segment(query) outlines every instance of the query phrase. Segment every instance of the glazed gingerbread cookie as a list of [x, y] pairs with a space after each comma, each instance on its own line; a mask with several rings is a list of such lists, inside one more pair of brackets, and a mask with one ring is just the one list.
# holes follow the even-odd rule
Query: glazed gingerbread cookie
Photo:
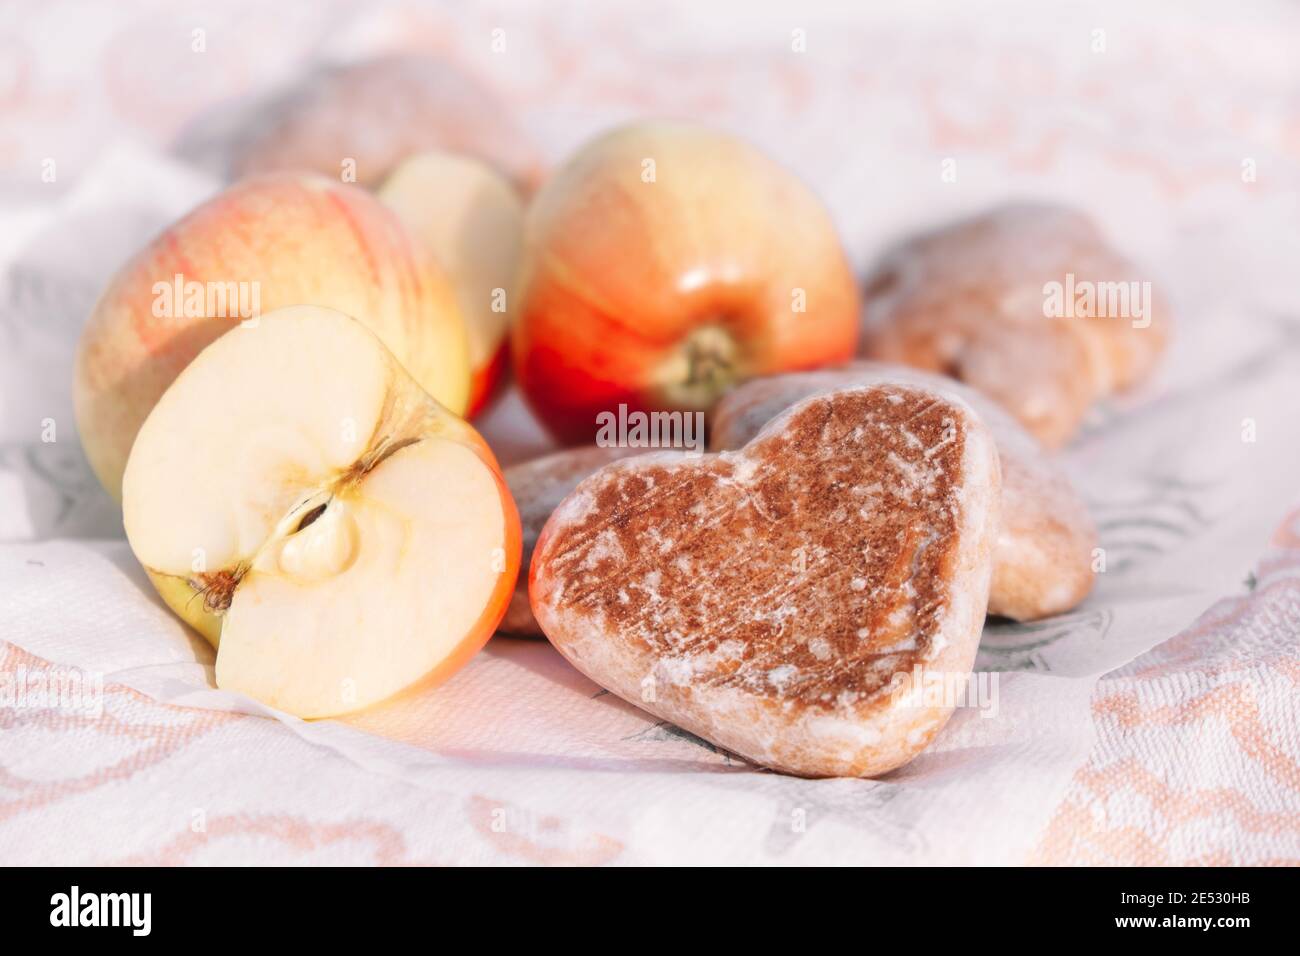
[[952, 380], [910, 368], [874, 362], [858, 362], [837, 368], [757, 379], [730, 392], [711, 413], [710, 447], [717, 451], [742, 447], [770, 421], [786, 408], [810, 396], [840, 389], [893, 382], [918, 386], [952, 394], [967, 402], [988, 425], [1000, 453], [1003, 491], [1002, 522], [995, 552], [988, 612], [1026, 622], [1071, 610], [1087, 596], [1093, 585], [1092, 559], [1098, 542], [1096, 529], [1083, 501], [1064, 472], [1012, 416], [987, 397]]
[[868, 284], [860, 355], [951, 375], [997, 400], [1048, 448], [1058, 448], [1073, 436], [1093, 402], [1146, 378], [1164, 347], [1170, 322], [1164, 301], [1151, 294], [1150, 277], [1112, 248], [1091, 220], [1075, 210], [1043, 204], [1011, 204], [909, 241], [887, 255]]
[[520, 514], [523, 546], [522, 571], [508, 609], [497, 631], [518, 636], [541, 636], [542, 632], [533, 615], [528, 598], [528, 570], [534, 548], [543, 527], [556, 507], [584, 479], [612, 461], [647, 452], [643, 448], [594, 446], [564, 450], [505, 468], [504, 477]]
[[530, 588], [533, 611], [550, 641], [580, 672], [625, 699], [717, 745], [764, 766], [806, 776], [872, 776], [907, 763], [927, 746], [951, 715], [952, 699], [921, 690], [926, 679], [965, 681], [971, 669], [983, 624], [1001, 494], [998, 458], [990, 432], [964, 402], [905, 384], [848, 389], [801, 402], [780, 415], [740, 451], [686, 458], [645, 455], [608, 465], [581, 483], [551, 516], [535, 549]]

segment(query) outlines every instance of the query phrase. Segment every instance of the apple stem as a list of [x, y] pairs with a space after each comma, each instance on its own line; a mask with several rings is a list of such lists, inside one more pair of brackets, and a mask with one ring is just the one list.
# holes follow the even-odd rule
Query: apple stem
[[723, 326], [710, 324], [697, 328], [683, 341], [677, 354], [665, 369], [664, 393], [670, 405], [692, 409], [705, 410], [734, 384], [739, 378], [736, 341]]
[[200, 575], [188, 582], [195, 591], [194, 597], [202, 596], [205, 609], [211, 613], [222, 613], [230, 607], [234, 592], [248, 568], [248, 564], [240, 564], [232, 570], [228, 570]]

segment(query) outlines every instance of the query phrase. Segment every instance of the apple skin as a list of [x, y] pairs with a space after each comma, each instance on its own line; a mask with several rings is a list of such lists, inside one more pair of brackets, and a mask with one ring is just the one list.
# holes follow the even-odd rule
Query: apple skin
[[217, 195], [168, 228], [122, 267], [101, 297], [82, 334], [75, 363], [74, 398], [78, 429], [90, 463], [106, 490], [120, 502], [122, 473], [137, 431], [166, 388], [206, 345], [239, 323], [239, 317], [186, 316], [181, 308], [161, 317], [154, 315], [155, 283], [171, 283], [177, 274], [187, 282], [257, 282], [261, 312], [303, 303], [333, 308], [360, 318], [400, 360], [419, 384], [455, 414], [464, 414], [470, 393], [467, 334], [452, 288], [431, 257], [388, 208], [362, 189], [306, 174], [276, 174], [246, 180]]
[[473, 419], [485, 412], [504, 391], [510, 364], [509, 339], [508, 335], [503, 339], [490, 360], [485, 364], [471, 369], [470, 392], [465, 418]]
[[185, 578], [163, 574], [144, 568], [146, 575], [162, 600], [174, 613], [203, 637], [215, 648], [219, 646], [221, 626], [221, 618], [210, 612], [202, 599], [196, 599], [195, 591]]
[[[859, 291], [829, 214], [817, 197], [794, 175], [748, 143], [720, 132], [679, 124], [643, 124], [618, 129], [589, 143], [548, 181], [530, 204], [512, 348], [516, 378], [532, 408], [557, 438], [570, 445], [593, 440], [597, 415], [626, 403], [629, 411], [704, 411], [732, 385], [751, 377], [842, 362], [855, 354], [860, 306]], [[795, 311], [796, 290], [803, 290], [804, 311]], [[642, 181], [652, 159], [654, 182]]]

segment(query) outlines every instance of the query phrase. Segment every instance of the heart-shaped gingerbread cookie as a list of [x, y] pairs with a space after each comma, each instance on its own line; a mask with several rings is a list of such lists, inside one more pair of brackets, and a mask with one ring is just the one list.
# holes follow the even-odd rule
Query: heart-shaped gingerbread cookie
[[953, 699], [944, 693], [919, 693], [944, 680], [963, 685], [971, 669], [985, 612], [1001, 494], [997, 453], [987, 429], [961, 400], [909, 385], [854, 388], [803, 401], [782, 413], [740, 451], [685, 459], [652, 454], [615, 462], [583, 481], [552, 515], [536, 546], [529, 583], [533, 612], [549, 640], [584, 674], [625, 699], [759, 765], [807, 776], [869, 776], [908, 762], [932, 740], [951, 714]]

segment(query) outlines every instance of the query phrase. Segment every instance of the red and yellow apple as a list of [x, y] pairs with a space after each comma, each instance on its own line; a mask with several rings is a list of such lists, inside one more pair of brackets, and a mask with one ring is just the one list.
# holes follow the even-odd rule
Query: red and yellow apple
[[615, 130], [588, 144], [550, 179], [533, 199], [526, 218], [524, 258], [512, 344], [516, 376], [529, 404], [558, 439], [573, 444], [593, 439], [599, 415], [626, 405], [629, 411], [704, 411], [731, 386], [750, 377], [848, 360], [856, 349], [860, 294], [828, 211], [800, 178], [751, 145], [728, 134], [688, 125], [646, 124]]
[[504, 177], [479, 160], [446, 152], [430, 151], [406, 159], [377, 192], [398, 214], [439, 263], [453, 285], [467, 327], [471, 373], [470, 395], [466, 414], [469, 418], [482, 411], [501, 386], [508, 363], [508, 338], [511, 308], [522, 246], [524, 205], [515, 189]]
[[388, 207], [360, 188], [309, 175], [285, 174], [251, 179], [222, 192], [171, 226], [123, 266], [102, 296], [83, 331], [76, 360], [74, 398], [79, 431], [90, 462], [106, 489], [120, 499], [122, 474], [135, 435], [161, 394], [204, 347], [256, 313], [301, 303], [329, 307], [360, 318], [398, 358], [418, 384], [456, 415], [465, 411], [469, 393], [469, 368], [466, 332], [453, 289], [429, 253]]

